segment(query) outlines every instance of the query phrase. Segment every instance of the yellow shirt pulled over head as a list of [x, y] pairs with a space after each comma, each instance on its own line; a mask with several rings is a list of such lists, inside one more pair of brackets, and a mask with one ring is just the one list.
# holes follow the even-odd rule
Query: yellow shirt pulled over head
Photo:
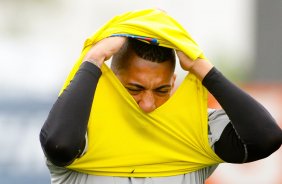
[[[151, 113], [144, 113], [139, 107], [131, 95], [127, 91], [109, 68], [104, 64], [101, 69], [102, 74], [97, 86], [88, 124], [88, 151], [81, 157], [76, 159], [68, 168], [84, 173], [98, 175], [110, 176], [143, 177], [171, 176], [195, 171], [208, 166], [223, 162], [212, 150], [208, 142], [207, 107], [207, 92], [198, 79], [192, 74], [188, 74], [182, 83], [170, 99]], [[128, 12], [115, 17], [98, 30], [94, 35], [87, 39], [80, 57], [68, 77], [61, 91], [61, 92], [67, 87], [79, 68], [85, 55], [92, 45], [105, 38], [115, 34], [128, 34], [154, 38], [158, 39], [159, 45], [183, 51], [188, 56], [194, 60], [198, 58], [205, 58], [201, 50], [195, 42], [180, 24], [164, 12], [154, 9], [143, 10]]]

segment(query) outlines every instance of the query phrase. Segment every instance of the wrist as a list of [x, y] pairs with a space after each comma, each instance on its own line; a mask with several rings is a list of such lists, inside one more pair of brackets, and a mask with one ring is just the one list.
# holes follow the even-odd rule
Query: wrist
[[106, 59], [106, 54], [102, 51], [94, 46], [90, 49], [90, 50], [86, 55], [83, 60], [83, 61], [87, 61], [94, 64], [95, 65], [100, 68], [103, 63]]
[[101, 68], [102, 63], [100, 63], [97, 61], [93, 59], [86, 59], [82, 62], [89, 62], [95, 65], [96, 67]]
[[88, 56], [86, 55], [84, 59], [83, 60], [83, 61], [87, 61], [95, 65], [100, 68], [102, 64], [103, 64], [105, 60], [105, 56], [97, 54], [92, 54]]
[[192, 66], [189, 71], [197, 76], [197, 78], [201, 80], [201, 82], [204, 78], [213, 67], [213, 66], [209, 61], [202, 59], [198, 59], [193, 62], [195, 62]]

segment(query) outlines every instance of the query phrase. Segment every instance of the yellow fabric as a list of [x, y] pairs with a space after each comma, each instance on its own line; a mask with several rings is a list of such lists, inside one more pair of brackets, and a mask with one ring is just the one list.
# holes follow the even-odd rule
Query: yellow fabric
[[[133, 98], [127, 91], [109, 68], [104, 64], [102, 67], [102, 75], [100, 79], [96, 90], [88, 125], [88, 150], [83, 156], [75, 160], [68, 168], [84, 173], [99, 175], [114, 176], [139, 177], [170, 176], [194, 171], [215, 164], [223, 161], [213, 152], [208, 142], [207, 109], [207, 92], [198, 79], [192, 74], [187, 75], [185, 79], [180, 86], [168, 101], [154, 111], [147, 114], [142, 112]], [[204, 56], [198, 46], [184, 29], [173, 19], [165, 13], [161, 11], [153, 9], [134, 11], [123, 14], [115, 17], [107, 23], [91, 37], [86, 40], [84, 48], [80, 57], [73, 68], [62, 89], [61, 92], [66, 88], [74, 76], [80, 65], [84, 56], [92, 45], [100, 40], [113, 34], [120, 33], [131, 34], [155, 38], [159, 39], [160, 45], [180, 50], [193, 59]]]

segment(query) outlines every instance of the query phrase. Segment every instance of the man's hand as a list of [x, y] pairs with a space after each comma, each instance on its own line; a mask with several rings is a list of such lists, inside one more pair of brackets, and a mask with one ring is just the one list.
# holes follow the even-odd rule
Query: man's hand
[[210, 70], [212, 69], [213, 65], [208, 61], [204, 59], [201, 59], [199, 58], [194, 61], [183, 53], [184, 52], [178, 51], [176, 51], [176, 53], [179, 59], [180, 64], [182, 68], [183, 69], [190, 72], [194, 74], [201, 80], [203, 80], [203, 79]]
[[103, 62], [109, 59], [116, 53], [119, 51], [127, 39], [126, 37], [108, 37], [96, 43], [88, 52], [84, 58], [83, 61], [95, 62], [97, 63], [92, 63], [96, 65], [98, 64], [99, 68], [103, 63]]

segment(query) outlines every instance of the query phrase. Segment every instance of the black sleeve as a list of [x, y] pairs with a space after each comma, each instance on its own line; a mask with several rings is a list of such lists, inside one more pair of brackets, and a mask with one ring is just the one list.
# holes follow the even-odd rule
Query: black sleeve
[[96, 87], [101, 74], [100, 69], [93, 64], [88, 62], [84, 62], [68, 86], [58, 98], [54, 104], [40, 132], [40, 140], [42, 148], [47, 158], [54, 164], [58, 166], [65, 166], [71, 163], [76, 157], [80, 155], [84, 148], [85, 144], [85, 138], [89, 116]]
[[214, 67], [201, 82], [216, 99], [225, 111], [231, 121], [224, 129], [220, 138], [215, 144], [215, 153], [226, 162], [235, 163], [249, 162], [264, 158], [270, 155], [280, 147], [282, 142], [282, 132], [281, 130], [267, 110], [259, 103], [228, 80]]

